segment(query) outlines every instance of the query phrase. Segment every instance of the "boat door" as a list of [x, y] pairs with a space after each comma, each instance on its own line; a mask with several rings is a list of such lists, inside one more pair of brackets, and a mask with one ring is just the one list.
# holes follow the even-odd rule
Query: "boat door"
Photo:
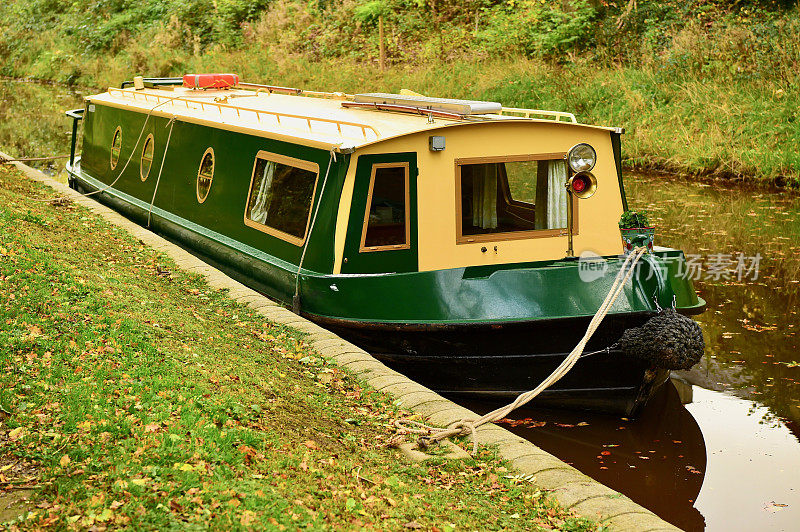
[[417, 175], [416, 153], [398, 153], [394, 154], [364, 155], [358, 156], [353, 195], [341, 269], [341, 273], [383, 273], [410, 272], [418, 270], [417, 226]]

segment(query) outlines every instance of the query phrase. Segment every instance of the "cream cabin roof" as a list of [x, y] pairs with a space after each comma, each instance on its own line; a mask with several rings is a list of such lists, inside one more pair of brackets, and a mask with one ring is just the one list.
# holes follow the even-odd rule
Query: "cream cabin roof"
[[[353, 99], [341, 94], [331, 93], [305, 93], [310, 95], [292, 95], [240, 89], [199, 91], [178, 87], [163, 88], [127, 89], [110, 88], [107, 92], [86, 98], [91, 103], [136, 110], [156, 116], [175, 117], [181, 120], [328, 149], [347, 151], [395, 137], [446, 127], [483, 122], [511, 121], [548, 122], [554, 121], [498, 114], [472, 115], [459, 119], [435, 117], [431, 122], [427, 116], [371, 109], [345, 108], [342, 103]], [[524, 113], [531, 110], [503, 110]], [[564, 116], [569, 113], [553, 113]]]

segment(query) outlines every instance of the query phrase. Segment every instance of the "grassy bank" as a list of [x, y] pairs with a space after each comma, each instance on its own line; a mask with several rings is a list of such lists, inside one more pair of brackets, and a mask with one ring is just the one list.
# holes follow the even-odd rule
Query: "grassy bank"
[[[307, 3], [291, 0], [270, 2], [161, 0], [147, 3], [31, 0], [8, 2], [0, 11], [6, 30], [0, 37], [0, 74], [60, 81], [99, 89], [139, 74], [162, 77], [202, 71], [235, 71], [247, 80], [312, 89], [356, 92], [412, 89], [433, 96], [490, 99], [506, 105], [572, 111], [582, 122], [625, 127], [625, 164], [635, 168], [800, 186], [800, 112], [796, 104], [800, 97], [800, 9], [791, 1], [753, 0], [732, 3], [715, 0], [659, 1], [481, 2], [454, 0], [424, 3], [349, 0]], [[378, 15], [385, 19], [385, 70], [379, 69]]]
[[491, 450], [482, 449], [474, 459], [452, 462], [441, 459], [413, 466], [382, 445], [392, 433], [388, 421], [402, 414], [397, 407], [315, 354], [294, 331], [274, 325], [204, 284], [200, 278], [178, 272], [170, 261], [80, 207], [36, 201], [53, 193], [28, 181], [15, 171], [0, 165], [0, 409], [0, 501], [30, 493], [35, 501], [11, 528], [106, 528], [160, 529], [196, 526], [231, 529], [363, 528], [431, 530], [525, 528], [588, 530], [596, 528], [554, 506], [531, 484], [511, 477]]

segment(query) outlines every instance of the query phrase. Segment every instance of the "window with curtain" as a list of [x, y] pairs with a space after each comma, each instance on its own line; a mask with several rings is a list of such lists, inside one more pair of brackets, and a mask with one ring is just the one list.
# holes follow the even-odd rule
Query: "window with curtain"
[[463, 238], [475, 235], [498, 234], [498, 238], [502, 238], [501, 234], [529, 231], [567, 229], [567, 192], [565, 186], [567, 179], [567, 166], [563, 159], [549, 160], [530, 160], [474, 163], [476, 164], [458, 164], [461, 232], [459, 236]]
[[315, 164], [307, 163], [308, 168], [302, 168], [274, 160], [258, 157], [255, 164], [245, 215], [245, 223], [249, 226], [257, 228], [275, 236], [299, 245], [304, 241], [310, 216], [313, 196], [318, 173]]

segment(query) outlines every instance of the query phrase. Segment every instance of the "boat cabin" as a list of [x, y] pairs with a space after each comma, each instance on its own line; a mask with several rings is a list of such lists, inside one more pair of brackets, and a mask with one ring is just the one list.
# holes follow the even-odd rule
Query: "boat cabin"
[[[426, 271], [475, 266], [554, 260], [588, 249], [605, 256], [620, 250], [616, 221], [625, 206], [618, 161], [619, 129], [578, 124], [570, 113], [505, 108], [497, 103], [428, 98], [417, 95], [323, 93], [237, 83], [234, 88], [196, 88], [164, 83], [142, 87], [110, 88], [107, 92], [87, 98], [83, 154], [79, 164], [85, 173], [144, 203], [150, 217], [167, 212], [299, 267], [303, 253], [303, 269], [330, 274], [357, 274]], [[584, 143], [592, 148], [591, 183], [576, 182], [593, 189], [592, 199], [575, 202], [566, 184], [575, 173], [566, 157], [571, 148]]]

